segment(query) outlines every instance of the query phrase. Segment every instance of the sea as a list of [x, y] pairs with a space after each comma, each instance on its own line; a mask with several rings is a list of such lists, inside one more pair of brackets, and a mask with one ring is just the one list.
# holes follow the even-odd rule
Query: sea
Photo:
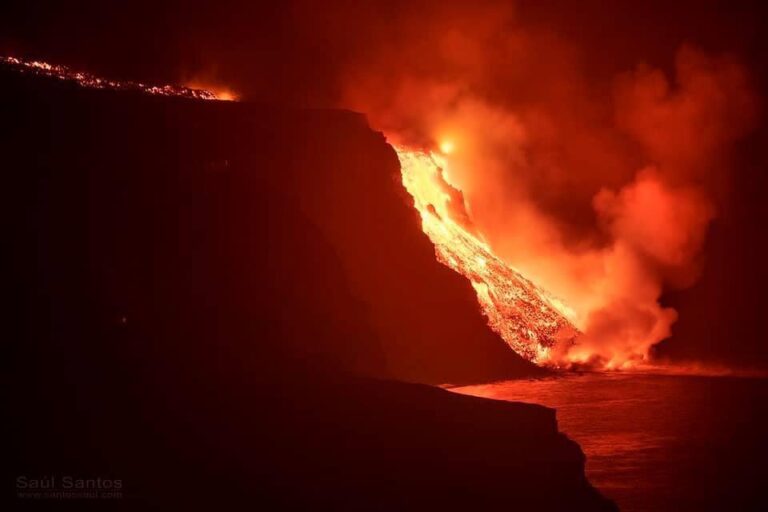
[[768, 511], [768, 379], [755, 377], [709, 376], [616, 372], [612, 373], [576, 373], [534, 380], [513, 380], [484, 385], [450, 388], [454, 392], [503, 400], [535, 403], [556, 409], [559, 429], [580, 445], [586, 456], [586, 474], [591, 483], [626, 512], [699, 511]]

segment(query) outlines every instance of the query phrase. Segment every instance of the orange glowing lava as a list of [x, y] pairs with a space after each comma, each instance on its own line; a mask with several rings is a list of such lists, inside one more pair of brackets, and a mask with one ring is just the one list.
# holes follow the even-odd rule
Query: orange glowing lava
[[191, 80], [184, 83], [185, 88], [197, 91], [205, 91], [213, 95], [214, 99], [222, 101], [238, 101], [239, 97], [237, 93], [228, 87], [202, 80]]
[[[460, 191], [447, 182], [443, 174], [447, 162], [443, 156], [433, 153], [396, 148], [400, 160], [403, 184], [414, 200], [414, 205], [421, 217], [423, 230], [435, 246], [436, 256], [439, 261], [468, 279], [475, 291], [482, 310], [491, 328], [520, 355], [538, 364], [558, 366], [560, 357], [574, 342], [579, 333], [573, 322], [575, 314], [569, 307], [527, 279], [517, 270], [499, 258], [474, 230]], [[445, 156], [454, 149], [443, 142], [440, 149]]]
[[237, 98], [231, 90], [223, 91], [222, 96], [205, 89], [166, 85], [159, 86], [130, 81], [116, 81], [102, 78], [83, 72], [75, 71], [65, 66], [51, 64], [39, 61], [27, 61], [12, 57], [0, 56], [0, 64], [11, 66], [21, 72], [36, 74], [73, 82], [83, 87], [101, 89], [124, 90], [133, 90], [154, 95], [173, 96], [206, 100], [232, 100]]

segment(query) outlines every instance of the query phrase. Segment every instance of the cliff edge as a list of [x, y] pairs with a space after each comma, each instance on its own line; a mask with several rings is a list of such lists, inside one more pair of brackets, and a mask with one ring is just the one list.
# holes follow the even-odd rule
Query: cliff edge
[[421, 509], [613, 510], [584, 478], [584, 458], [577, 445], [558, 432], [552, 409], [455, 395], [437, 388], [380, 379], [461, 383], [537, 374], [486, 327], [469, 286], [461, 277], [439, 265], [401, 186], [395, 153], [359, 114], [339, 111], [285, 111], [254, 105], [147, 96], [131, 91], [91, 90], [53, 79], [22, 75], [0, 68], [2, 99], [2, 205], [10, 258], [7, 292], [12, 302], [7, 343], [14, 478], [59, 475], [122, 479], [124, 497], [113, 505], [125, 508], [182, 504], [194, 509], [247, 503], [289, 509], [301, 508], [394, 510]]

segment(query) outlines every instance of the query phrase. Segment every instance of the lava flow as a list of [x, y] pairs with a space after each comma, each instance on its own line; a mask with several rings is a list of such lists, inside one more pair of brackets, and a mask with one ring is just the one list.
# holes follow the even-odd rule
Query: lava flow
[[444, 172], [447, 162], [440, 154], [396, 148], [400, 160], [403, 184], [414, 200], [414, 206], [420, 213], [423, 230], [435, 246], [436, 257], [442, 263], [467, 278], [477, 293], [478, 300], [491, 328], [518, 354], [538, 364], [557, 366], [561, 356], [574, 342], [579, 333], [573, 323], [575, 314], [569, 307], [528, 280], [518, 271], [495, 255], [473, 228], [461, 192], [447, 181]]
[[101, 89], [126, 90], [132, 90], [154, 95], [173, 96], [205, 100], [229, 100], [234, 99], [234, 95], [228, 91], [222, 96], [208, 90], [170, 85], [156, 86], [130, 81], [116, 81], [102, 78], [83, 72], [75, 71], [65, 66], [51, 64], [39, 61], [26, 61], [14, 57], [0, 56], [0, 64], [11, 66], [19, 71], [38, 75], [47, 76], [76, 83], [83, 87]]

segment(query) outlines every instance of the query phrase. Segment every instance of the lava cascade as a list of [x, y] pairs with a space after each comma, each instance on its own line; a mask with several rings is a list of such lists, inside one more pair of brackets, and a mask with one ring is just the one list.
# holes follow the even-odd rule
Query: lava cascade
[[460, 192], [447, 181], [443, 171], [448, 163], [440, 154], [396, 147], [401, 166], [403, 185], [413, 198], [415, 207], [420, 214], [423, 231], [433, 243], [438, 261], [467, 278], [475, 290], [482, 310], [490, 326], [518, 354], [538, 364], [557, 366], [561, 355], [572, 345], [579, 333], [573, 322], [575, 314], [568, 306], [527, 279], [518, 271], [498, 257], [473, 229]]

